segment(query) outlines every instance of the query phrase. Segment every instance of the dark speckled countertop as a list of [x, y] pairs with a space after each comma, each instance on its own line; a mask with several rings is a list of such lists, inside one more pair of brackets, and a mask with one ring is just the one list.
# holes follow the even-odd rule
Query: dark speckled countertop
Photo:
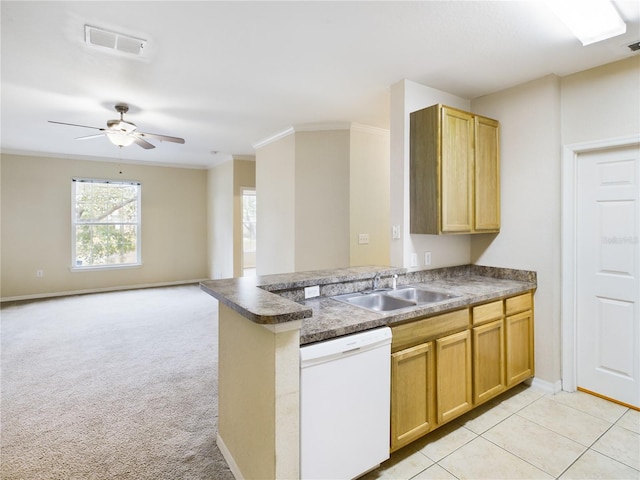
[[[303, 319], [300, 344], [307, 344], [386, 325], [392, 325], [434, 314], [510, 296], [537, 289], [536, 272], [472, 265], [466, 265], [432, 270], [410, 271], [400, 268], [376, 266], [356, 267], [318, 271], [206, 281], [201, 283], [201, 288], [224, 304], [252, 321], [261, 324], [276, 324]], [[422, 284], [432, 290], [458, 295], [454, 298], [422, 307], [418, 306], [389, 312], [374, 312], [329, 298], [335, 295], [370, 289], [375, 275], [380, 275], [380, 287], [391, 287], [392, 275], [398, 275], [397, 285]], [[320, 297], [304, 300], [304, 287], [320, 286]]]

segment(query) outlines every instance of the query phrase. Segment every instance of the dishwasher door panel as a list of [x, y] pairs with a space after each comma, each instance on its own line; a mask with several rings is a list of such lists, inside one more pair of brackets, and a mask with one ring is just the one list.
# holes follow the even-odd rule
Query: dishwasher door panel
[[357, 350], [346, 351], [342, 356], [328, 351], [325, 362], [315, 360], [312, 365], [301, 368], [300, 402], [301, 414], [301, 478], [305, 480], [318, 479], [350, 479], [361, 475], [389, 458], [390, 426], [390, 331], [387, 342], [382, 343], [378, 340], [375, 345], [368, 346], [362, 341]]

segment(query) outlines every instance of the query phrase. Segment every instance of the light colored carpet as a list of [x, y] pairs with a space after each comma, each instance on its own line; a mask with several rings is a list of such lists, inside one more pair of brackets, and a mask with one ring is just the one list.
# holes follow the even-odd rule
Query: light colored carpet
[[4, 306], [1, 311], [1, 478], [6, 480], [29, 479], [154, 479], [200, 479], [232, 480], [232, 475], [215, 443], [217, 423], [217, 301], [194, 285], [57, 298]]

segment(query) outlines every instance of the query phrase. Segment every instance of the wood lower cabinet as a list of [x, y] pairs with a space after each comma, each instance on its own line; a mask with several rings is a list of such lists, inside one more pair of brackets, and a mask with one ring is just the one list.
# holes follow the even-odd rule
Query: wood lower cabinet
[[472, 376], [471, 337], [470, 332], [467, 330], [462, 332], [444, 337], [436, 340], [436, 348], [437, 420], [438, 424], [445, 423], [471, 409], [473, 404], [472, 391]]
[[[393, 327], [391, 366], [392, 379], [391, 396], [391, 452], [408, 444], [437, 427], [441, 423], [446, 422], [470, 409], [472, 405], [471, 360], [471, 338], [468, 330], [469, 324], [469, 309], [462, 309]], [[451, 335], [444, 335], [452, 331], [459, 331]]]
[[435, 421], [435, 387], [434, 354], [433, 342], [427, 342], [392, 354], [391, 360], [392, 376], [391, 419], [391, 451], [395, 450], [407, 444], [424, 435], [434, 427]]
[[498, 300], [472, 308], [473, 338], [473, 367], [474, 389], [474, 404], [478, 405], [485, 402], [506, 390], [505, 362], [504, 311], [504, 300]]
[[534, 375], [533, 298], [531, 292], [516, 296], [409, 322], [392, 328], [391, 451], [395, 451], [442, 425]]
[[530, 292], [525, 294], [510, 298], [505, 301], [506, 309], [505, 330], [506, 342], [506, 372], [507, 386], [510, 387], [519, 383], [524, 380], [533, 376], [535, 372], [534, 363], [534, 323], [532, 294]]
[[473, 328], [473, 366], [474, 388], [474, 404], [478, 405], [492, 398], [506, 390], [505, 363], [504, 324], [504, 320], [501, 318], [490, 323]]

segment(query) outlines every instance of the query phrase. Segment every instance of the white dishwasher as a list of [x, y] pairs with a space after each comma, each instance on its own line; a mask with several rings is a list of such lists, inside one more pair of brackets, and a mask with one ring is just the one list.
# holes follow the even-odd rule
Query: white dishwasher
[[391, 329], [384, 327], [301, 347], [300, 408], [300, 471], [302, 479], [343, 480], [355, 478], [374, 468], [389, 457], [390, 433], [390, 369]]

